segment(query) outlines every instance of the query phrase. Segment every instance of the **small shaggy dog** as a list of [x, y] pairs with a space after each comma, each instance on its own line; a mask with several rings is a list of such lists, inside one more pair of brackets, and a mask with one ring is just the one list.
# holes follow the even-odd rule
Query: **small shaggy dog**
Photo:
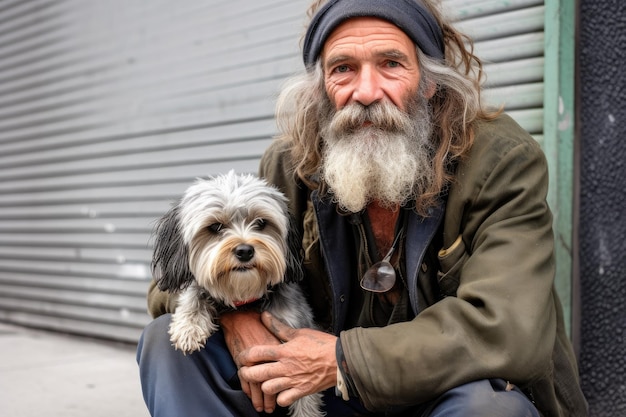
[[[301, 278], [301, 271], [289, 240], [289, 220], [286, 198], [277, 190], [259, 178], [249, 175], [237, 175], [232, 171], [225, 175], [207, 179], [200, 179], [188, 188], [182, 198], [156, 225], [152, 268], [153, 276], [161, 290], [180, 293], [169, 329], [170, 338], [175, 348], [186, 354], [201, 349], [209, 336], [218, 329], [218, 320], [221, 312], [242, 308], [256, 308], [267, 311], [294, 328], [313, 327], [312, 313], [296, 282]], [[315, 394], [301, 399], [290, 407], [290, 414], [300, 417], [320, 415], [321, 395]]]

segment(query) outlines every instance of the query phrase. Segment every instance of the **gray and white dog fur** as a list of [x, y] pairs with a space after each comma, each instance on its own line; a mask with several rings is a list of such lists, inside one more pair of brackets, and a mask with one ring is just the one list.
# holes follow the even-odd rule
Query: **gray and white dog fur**
[[[174, 347], [187, 354], [203, 348], [208, 337], [218, 330], [219, 315], [222, 311], [235, 309], [259, 299], [262, 309], [294, 328], [314, 327], [312, 312], [296, 282], [301, 278], [301, 269], [296, 256], [297, 246], [293, 244], [286, 198], [281, 192], [260, 178], [250, 175], [236, 174], [232, 171], [227, 174], [198, 180], [187, 189], [180, 201], [163, 216], [156, 225], [152, 266], [153, 276], [161, 290], [179, 294], [169, 329], [170, 339]], [[321, 394], [313, 394], [296, 401], [290, 408], [290, 414], [296, 417], [323, 416]]]

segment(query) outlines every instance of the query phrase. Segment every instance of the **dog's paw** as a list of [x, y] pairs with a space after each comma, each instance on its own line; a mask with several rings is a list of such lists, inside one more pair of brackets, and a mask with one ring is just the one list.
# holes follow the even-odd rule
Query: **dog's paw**
[[206, 341], [210, 335], [209, 331], [198, 326], [189, 325], [185, 326], [181, 325], [177, 325], [173, 321], [170, 326], [170, 340], [175, 348], [176, 349], [181, 351], [186, 354], [194, 352], [204, 348]]
[[175, 348], [176, 349], [181, 351], [185, 354], [195, 352], [205, 347], [206, 337], [201, 341], [193, 337], [189, 336], [183, 336], [171, 335], [170, 340]]

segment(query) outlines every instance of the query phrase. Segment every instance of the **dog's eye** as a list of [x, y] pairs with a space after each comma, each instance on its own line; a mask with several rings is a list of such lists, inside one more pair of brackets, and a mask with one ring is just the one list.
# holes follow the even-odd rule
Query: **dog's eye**
[[266, 226], [267, 224], [266, 220], [262, 219], [257, 219], [254, 223], [255, 228], [259, 230], [263, 230]]
[[210, 232], [217, 234], [221, 232], [223, 228], [223, 224], [219, 223], [213, 223], [207, 227]]

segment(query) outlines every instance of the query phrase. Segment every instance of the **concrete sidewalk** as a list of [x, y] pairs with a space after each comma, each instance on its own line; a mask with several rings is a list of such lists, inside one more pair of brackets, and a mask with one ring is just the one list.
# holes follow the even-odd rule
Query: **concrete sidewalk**
[[0, 417], [33, 417], [37, 416], [60, 417], [150, 417], [141, 394], [137, 365], [135, 359], [135, 346], [24, 328], [0, 323]]

